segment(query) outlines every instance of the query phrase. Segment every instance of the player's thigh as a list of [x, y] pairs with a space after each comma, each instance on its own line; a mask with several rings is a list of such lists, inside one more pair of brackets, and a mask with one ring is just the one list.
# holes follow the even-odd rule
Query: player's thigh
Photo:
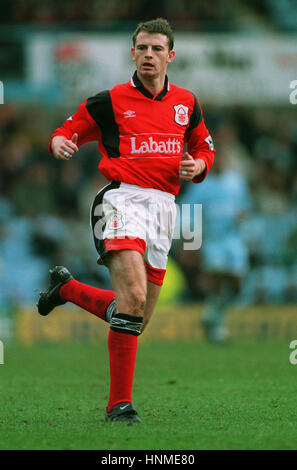
[[107, 262], [115, 294], [117, 306], [117, 312], [131, 314], [142, 315], [144, 310], [147, 292], [147, 288], [146, 271], [143, 256], [140, 252], [132, 250], [121, 250], [117, 251], [111, 251], [108, 255]]
[[153, 283], [149, 281], [147, 281], [147, 298], [145, 307], [144, 312], [144, 317], [143, 321], [142, 332], [143, 332], [147, 325], [153, 313], [157, 303], [160, 294], [161, 288], [162, 286]]

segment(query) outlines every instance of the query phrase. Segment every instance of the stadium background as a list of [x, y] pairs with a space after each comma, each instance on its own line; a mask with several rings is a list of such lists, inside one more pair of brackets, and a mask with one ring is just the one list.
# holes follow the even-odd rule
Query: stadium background
[[[127, 79], [133, 70], [129, 55], [131, 34], [138, 21], [160, 16], [168, 18], [175, 31], [177, 57], [168, 70], [170, 80], [190, 89], [197, 95], [205, 112], [207, 126], [211, 129], [217, 152], [228, 160], [228, 165], [242, 176], [248, 185], [252, 203], [247, 217], [241, 227], [241, 235], [249, 251], [250, 268], [238, 298], [238, 303], [227, 318], [233, 337], [292, 337], [297, 334], [294, 308], [297, 298], [297, 233], [295, 220], [297, 191], [296, 166], [297, 134], [296, 106], [290, 100], [290, 83], [297, 78], [296, 35], [297, 16], [296, 3], [290, 0], [234, 1], [195, 2], [167, 1], [105, 2], [92, 0], [65, 2], [32, 0], [11, 2], [1, 0], [0, 69], [4, 92], [4, 103], [0, 107], [0, 133], [1, 149], [0, 172], [0, 337], [3, 342], [15, 337], [28, 343], [42, 338], [49, 339], [94, 338], [94, 329], [106, 328], [90, 316], [75, 309], [69, 326], [68, 306], [61, 309], [61, 315], [44, 322], [37, 316], [34, 307], [40, 291], [45, 284], [49, 267], [56, 264], [66, 265], [81, 281], [109, 288], [110, 282], [106, 268], [97, 268], [88, 220], [90, 201], [105, 181], [96, 169], [98, 158], [95, 143], [83, 147], [78, 156], [66, 165], [52, 159], [47, 151], [48, 140], [53, 130], [69, 116], [86, 97]], [[147, 335], [174, 337], [180, 334], [202, 336], [198, 315], [205, 299], [199, 285], [200, 266], [198, 256], [188, 256], [177, 248], [172, 251], [167, 277], [159, 305], [159, 311]], [[185, 314], [182, 322], [179, 312], [185, 305]]]
[[[296, 164], [297, 137], [296, 90], [289, 87], [297, 78], [297, 8], [295, 0], [186, 0], [80, 1], [0, 0], [0, 80], [3, 84], [4, 104], [0, 104], [0, 392], [2, 406], [0, 424], [0, 449], [296, 449], [296, 364], [296, 353], [289, 346], [297, 337], [296, 306], [297, 295]], [[146, 332], [140, 339], [135, 375], [135, 404], [143, 419], [141, 432], [133, 427], [108, 427], [104, 422], [104, 409], [108, 394], [107, 324], [71, 305], [65, 305], [47, 318], [38, 316], [35, 305], [40, 290], [45, 286], [49, 267], [63, 263], [83, 282], [109, 288], [110, 282], [106, 268], [96, 266], [96, 255], [89, 227], [89, 207], [94, 195], [105, 181], [97, 170], [98, 156], [95, 143], [82, 147], [78, 155], [66, 164], [51, 158], [46, 148], [52, 131], [71, 114], [86, 97], [129, 77], [133, 69], [129, 55], [131, 34], [138, 22], [158, 16], [167, 17], [175, 31], [177, 57], [168, 70], [169, 79], [197, 93], [214, 140], [218, 156], [246, 186], [249, 197], [248, 210], [241, 222], [239, 235], [248, 250], [249, 268], [236, 301], [229, 305], [226, 320], [232, 340], [225, 345], [210, 343], [204, 335], [201, 320], [207, 298], [202, 288], [203, 268], [200, 255], [206, 240], [198, 252], [184, 251], [178, 242], [173, 244], [165, 284], [158, 307]], [[206, 194], [207, 185], [196, 185], [195, 203]], [[177, 203], [187, 196], [184, 185]], [[208, 229], [203, 208], [203, 233]], [[228, 238], [228, 230], [222, 237], [223, 248]]]

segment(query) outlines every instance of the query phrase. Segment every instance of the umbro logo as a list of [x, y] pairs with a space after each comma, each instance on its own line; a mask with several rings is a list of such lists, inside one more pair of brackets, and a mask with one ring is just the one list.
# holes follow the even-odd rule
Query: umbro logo
[[128, 110], [123, 113], [124, 117], [125, 118], [129, 118], [136, 117], [136, 115], [135, 111], [129, 110]]

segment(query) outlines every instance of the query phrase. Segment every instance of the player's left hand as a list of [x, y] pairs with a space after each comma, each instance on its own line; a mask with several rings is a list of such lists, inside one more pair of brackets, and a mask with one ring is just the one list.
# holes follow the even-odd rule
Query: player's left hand
[[206, 166], [204, 160], [197, 158], [199, 159], [195, 159], [187, 152], [186, 151], [184, 155], [185, 159], [180, 162], [179, 175], [179, 177], [183, 180], [187, 181], [191, 181], [194, 177], [201, 174], [205, 170]]

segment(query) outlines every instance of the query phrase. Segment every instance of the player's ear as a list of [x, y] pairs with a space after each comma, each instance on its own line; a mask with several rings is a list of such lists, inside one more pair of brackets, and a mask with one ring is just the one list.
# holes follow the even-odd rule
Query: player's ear
[[132, 60], [135, 61], [135, 50], [133, 46], [131, 49], [131, 52]]
[[168, 63], [171, 63], [173, 60], [175, 56], [175, 50], [173, 49], [169, 51], [168, 59]]

